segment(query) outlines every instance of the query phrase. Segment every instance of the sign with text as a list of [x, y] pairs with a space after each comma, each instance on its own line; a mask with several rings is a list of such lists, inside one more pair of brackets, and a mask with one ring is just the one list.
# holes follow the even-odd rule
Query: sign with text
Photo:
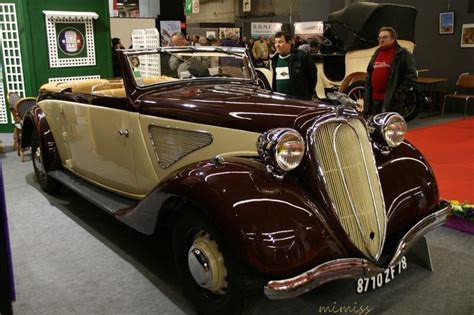
[[199, 13], [199, 0], [192, 0], [192, 13]]
[[261, 35], [265, 36], [267, 38], [270, 36], [274, 36], [276, 32], [281, 31], [282, 24], [280, 23], [270, 23], [256, 22], [252, 22], [251, 25], [251, 37], [253, 38], [257, 38]]
[[323, 21], [315, 21], [313, 22], [301, 22], [295, 23], [295, 35], [302, 36], [310, 37], [316, 35], [322, 36], [324, 32], [324, 25]]
[[251, 10], [251, 0], [243, 0], [243, 12], [250, 12]]
[[192, 0], [186, 0], [185, 5], [185, 14], [188, 15], [192, 13], [192, 9], [193, 5]]

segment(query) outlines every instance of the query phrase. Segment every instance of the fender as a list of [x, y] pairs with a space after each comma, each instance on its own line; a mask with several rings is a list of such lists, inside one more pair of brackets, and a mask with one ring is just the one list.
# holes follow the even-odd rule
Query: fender
[[367, 73], [365, 72], [354, 72], [345, 77], [340, 86], [338, 90], [338, 92], [345, 93], [347, 94], [347, 89], [354, 83], [358, 81], [365, 81], [367, 78]]
[[427, 160], [412, 144], [405, 140], [402, 144], [388, 152], [382, 153], [379, 148], [374, 148], [375, 156], [384, 197], [388, 220], [387, 235], [406, 232], [413, 226], [413, 222], [417, 222], [428, 215], [438, 210], [440, 202], [438, 187], [433, 171]]
[[[225, 161], [207, 161], [187, 167], [169, 177], [141, 202], [141, 208], [137, 207], [118, 219], [129, 225], [133, 220], [143, 222], [143, 212], [150, 209], [157, 209], [156, 202], [162, 202], [166, 196], [176, 196], [192, 204], [192, 209], [201, 210], [219, 230], [236, 254], [253, 267], [264, 274], [271, 275], [288, 275], [306, 270], [316, 264], [326, 261], [329, 257], [336, 258], [349, 257], [348, 251], [330, 226], [326, 217], [294, 178], [287, 176], [282, 180], [278, 180], [266, 172], [264, 164], [244, 158], [233, 158]], [[166, 215], [159, 213], [160, 219]], [[168, 211], [162, 207], [160, 211]], [[152, 222], [148, 214], [148, 222]]]
[[27, 114], [24, 119], [22, 128], [21, 143], [22, 149], [31, 146], [31, 140], [33, 132], [37, 132], [39, 139], [39, 143], [43, 157], [43, 165], [46, 171], [58, 170], [61, 169], [61, 162], [51, 130], [44, 114], [39, 106], [35, 105]]

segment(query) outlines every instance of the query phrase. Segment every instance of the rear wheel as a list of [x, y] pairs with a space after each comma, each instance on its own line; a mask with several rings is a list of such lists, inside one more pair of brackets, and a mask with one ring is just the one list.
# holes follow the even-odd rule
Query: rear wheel
[[257, 276], [252, 273], [248, 267], [239, 262], [225, 245], [223, 240], [205, 217], [199, 213], [197, 209], [190, 209], [182, 213], [175, 226], [173, 234], [173, 244], [175, 261], [182, 284], [183, 290], [186, 296], [195, 306], [200, 314], [240, 314], [246, 305], [253, 301], [263, 290], [263, 283], [259, 283]]
[[420, 110], [422, 102], [423, 102], [423, 98], [421, 95], [417, 95], [415, 91], [414, 90], [410, 90], [407, 94], [404, 101], [404, 106], [403, 106], [400, 114], [402, 115], [407, 122], [415, 118], [418, 114]]
[[53, 194], [58, 192], [61, 187], [60, 183], [51, 177], [47, 175], [44, 165], [43, 153], [42, 153], [37, 132], [33, 132], [31, 141], [31, 145], [32, 159], [35, 175], [42, 189], [47, 192]]
[[[421, 102], [423, 102], [422, 96], [418, 95], [414, 90], [410, 90], [407, 94], [405, 98], [403, 106], [400, 112], [402, 116], [407, 122], [415, 118], [418, 114], [421, 107]], [[345, 92], [350, 98], [363, 105], [364, 94], [365, 94], [365, 81], [357, 81], [348, 87]]]

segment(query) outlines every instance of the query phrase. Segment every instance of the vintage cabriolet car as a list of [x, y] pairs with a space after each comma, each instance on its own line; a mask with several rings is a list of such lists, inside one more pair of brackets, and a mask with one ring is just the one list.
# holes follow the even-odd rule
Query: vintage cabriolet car
[[174, 256], [185, 294], [200, 312], [226, 314], [241, 311], [248, 301], [262, 293], [272, 299], [288, 298], [300, 295], [329, 281], [346, 278], [356, 279], [358, 293], [379, 287], [406, 267], [405, 252], [430, 230], [446, 221], [448, 204], [440, 199], [436, 181], [428, 162], [416, 148], [404, 139], [407, 128], [404, 119], [396, 113], [383, 113], [365, 120], [351, 105], [348, 98], [336, 95], [340, 105], [297, 100], [262, 89], [257, 85], [256, 76], [245, 50], [238, 48], [204, 47], [175, 47], [144, 50], [125, 50], [120, 53], [123, 80], [97, 80], [46, 84], [41, 87], [36, 106], [30, 111], [23, 124], [22, 146], [32, 146], [34, 172], [42, 188], [49, 193], [58, 192], [63, 185], [83, 196], [124, 223], [145, 234], [153, 234], [164, 225], [172, 226]]

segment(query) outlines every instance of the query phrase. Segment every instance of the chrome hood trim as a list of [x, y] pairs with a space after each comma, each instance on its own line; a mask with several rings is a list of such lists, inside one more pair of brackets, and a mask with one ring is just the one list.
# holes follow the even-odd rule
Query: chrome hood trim
[[[280, 280], [269, 281], [264, 288], [264, 292], [267, 297], [271, 299], [282, 299], [295, 297], [314, 289], [325, 283], [335, 280], [373, 276], [383, 271], [384, 268], [376, 265], [372, 262], [366, 259], [356, 258], [345, 258], [329, 261], [314, 268], [294, 277]], [[441, 209], [429, 215], [419, 222], [404, 235], [399, 244], [390, 262], [387, 267], [394, 265], [399, 261], [408, 250], [412, 246], [423, 236], [431, 230], [443, 224], [447, 219], [449, 211], [449, 203], [442, 201], [440, 205]]]

